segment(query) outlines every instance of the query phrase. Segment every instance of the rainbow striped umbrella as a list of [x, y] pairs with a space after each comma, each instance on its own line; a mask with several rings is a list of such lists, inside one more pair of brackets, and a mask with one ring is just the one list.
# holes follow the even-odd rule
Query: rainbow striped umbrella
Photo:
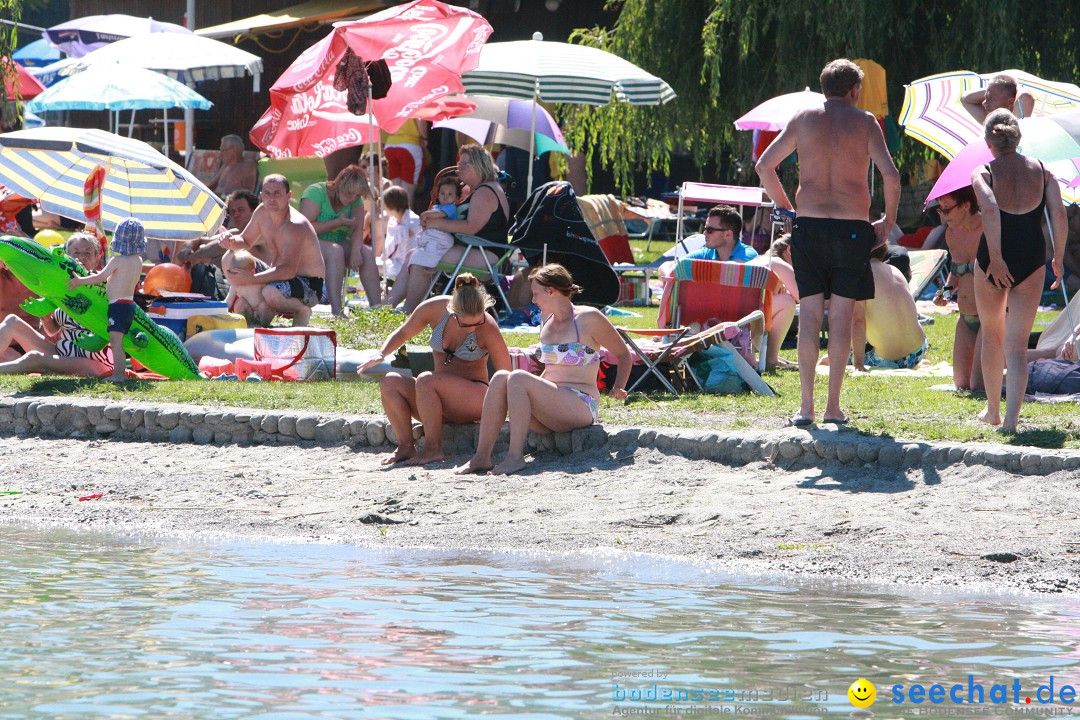
[[190, 173], [145, 143], [99, 130], [57, 127], [44, 127], [0, 134], [0, 177], [5, 185], [21, 196], [38, 199], [44, 209], [77, 220], [84, 220], [84, 185], [88, 176], [99, 166], [105, 166], [106, 176], [101, 199], [101, 221], [110, 232], [123, 219], [134, 216], [143, 222], [148, 236], [164, 239], [192, 239], [216, 230], [224, 219], [224, 203]]
[[[966, 146], [982, 137], [982, 126], [962, 104], [962, 97], [967, 93], [987, 85], [989, 80], [1000, 73], [977, 74], [967, 71], [955, 71], [918, 79], [906, 87], [904, 102], [899, 121], [906, 133], [951, 159]], [[1020, 84], [1019, 92], [1029, 92], [1035, 99], [1034, 117], [1080, 110], [1080, 88], [1073, 84], [1047, 81], [1020, 70], [1008, 70], [1003, 73], [1013, 76]]]

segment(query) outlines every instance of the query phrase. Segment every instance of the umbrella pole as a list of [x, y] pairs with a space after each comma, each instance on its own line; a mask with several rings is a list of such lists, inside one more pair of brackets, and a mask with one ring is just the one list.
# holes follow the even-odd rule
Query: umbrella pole
[[[1065, 311], [1069, 320], [1070, 332], [1070, 338], [1079, 357], [1080, 357], [1080, 343], [1075, 332], [1076, 326], [1076, 322], [1072, 315], [1067, 289], [1063, 277], [1060, 282], [1060, 288], [1062, 292], [1065, 304]], [[1052, 246], [1056, 248], [1056, 240], [1050, 219], [1048, 209], [1044, 207], [1044, 215], [1051, 240]]]
[[530, 138], [529, 158], [527, 190], [527, 197], [531, 196], [533, 185], [533, 157], [535, 150], [536, 112], [539, 96], [539, 77], [534, 82], [534, 92]]
[[134, 120], [135, 118], [136, 110], [132, 108], [131, 115], [129, 121], [128, 137], [131, 138], [133, 137]]
[[169, 128], [168, 111], [166, 108], [163, 112], [163, 132], [164, 136], [163, 153], [167, 159], [169, 155], [169, 148], [170, 144], [169, 139]]

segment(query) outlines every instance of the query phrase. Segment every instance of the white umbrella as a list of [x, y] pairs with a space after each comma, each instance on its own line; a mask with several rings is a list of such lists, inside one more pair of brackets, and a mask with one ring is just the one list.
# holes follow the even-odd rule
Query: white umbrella
[[[618, 56], [596, 48], [557, 42], [544, 42], [541, 33], [534, 33], [532, 40], [484, 44], [477, 68], [465, 74], [462, 78], [467, 94], [497, 95], [517, 98], [602, 106], [617, 101], [638, 105], [656, 105], [665, 103], [675, 98], [675, 93], [666, 82]], [[532, 191], [532, 169], [530, 164], [528, 192]]]
[[261, 58], [228, 44], [193, 34], [165, 33], [154, 33], [120, 40], [91, 53], [69, 68], [62, 70], [61, 74], [70, 75], [97, 64], [135, 66], [157, 71], [190, 86], [198, 81], [243, 77], [247, 74], [254, 75], [254, 91], [258, 92], [258, 83], [263, 64]]
[[152, 18], [139, 17], [123, 14], [109, 14], [86, 16], [73, 19], [49, 28], [44, 33], [44, 37], [50, 44], [71, 57], [82, 57], [108, 44], [126, 38], [151, 33], [192, 33], [186, 27], [172, 23], [157, 21]]

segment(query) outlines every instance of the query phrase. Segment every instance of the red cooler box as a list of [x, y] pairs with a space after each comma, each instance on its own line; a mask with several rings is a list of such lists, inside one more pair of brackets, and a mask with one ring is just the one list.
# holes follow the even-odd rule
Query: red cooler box
[[227, 304], [223, 301], [201, 300], [194, 300], [186, 298], [161, 298], [151, 303], [147, 311], [150, 318], [160, 325], [168, 328], [178, 335], [181, 340], [186, 340], [188, 320], [192, 316], [209, 315], [228, 312]]

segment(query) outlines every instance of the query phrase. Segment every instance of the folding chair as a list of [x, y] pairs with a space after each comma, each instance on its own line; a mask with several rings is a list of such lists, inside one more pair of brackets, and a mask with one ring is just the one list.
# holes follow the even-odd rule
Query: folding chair
[[[650, 276], [654, 269], [653, 265], [636, 265], [629, 241], [628, 230], [622, 215], [622, 203], [611, 194], [578, 196], [577, 200], [585, 221], [604, 254], [620, 278], [620, 303], [650, 304], [649, 289]], [[643, 274], [643, 291], [640, 297], [630, 292], [631, 287], [624, 274], [630, 272]]]
[[[758, 394], [775, 395], [758, 375], [765, 370], [767, 339], [767, 318], [771, 316], [771, 295], [766, 289], [774, 282], [779, 282], [768, 267], [762, 265], [692, 259], [683, 258], [676, 265], [674, 275], [666, 280], [661, 316], [662, 324], [671, 324], [668, 330], [629, 331], [619, 330], [631, 348], [647, 367], [647, 373], [660, 378], [663, 374], [657, 366], [671, 359], [675, 372], [690, 371], [685, 367], [694, 343], [719, 344], [735, 350], [728, 337], [721, 337], [731, 328], [749, 328], [760, 336], [756, 371], [735, 351], [736, 363], [744, 380]], [[628, 332], [655, 337], [668, 337], [667, 344], [645, 351], [629, 339]], [[703, 323], [720, 320], [720, 325], [693, 336], [686, 337], [690, 323]], [[661, 382], [670, 390], [675, 390], [664, 377]], [[693, 382], [697, 384], [696, 377], [690, 372]]]
[[[685, 182], [679, 188], [676, 194], [678, 200], [676, 242], [681, 242], [684, 237], [684, 209], [686, 203], [730, 204], [739, 208], [740, 213], [747, 207], [770, 209], [776, 206], [767, 199], [762, 188], [758, 187], [729, 186], [703, 183]], [[748, 230], [751, 241], [757, 229], [757, 225], [761, 218], [760, 214], [755, 216], [754, 222]], [[770, 241], [774, 237], [779, 224], [772, 222], [770, 230]]]

